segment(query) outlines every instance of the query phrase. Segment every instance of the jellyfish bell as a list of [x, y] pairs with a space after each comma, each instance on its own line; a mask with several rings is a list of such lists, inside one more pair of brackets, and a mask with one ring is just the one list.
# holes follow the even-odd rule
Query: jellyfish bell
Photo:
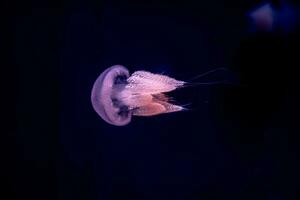
[[129, 73], [127, 69], [120, 65], [115, 65], [102, 72], [95, 82], [92, 89], [91, 98], [92, 105], [94, 109], [101, 118], [108, 123], [115, 125], [120, 126], [128, 124], [131, 120], [131, 112], [126, 105], [122, 105], [117, 99], [116, 95], [126, 83], [126, 79], [129, 77]]

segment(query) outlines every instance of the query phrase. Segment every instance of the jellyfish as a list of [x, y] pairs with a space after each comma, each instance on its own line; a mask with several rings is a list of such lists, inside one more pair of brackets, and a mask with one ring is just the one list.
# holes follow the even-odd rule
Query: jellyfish
[[283, 0], [276, 3], [267, 3], [261, 4], [257, 6], [253, 9], [248, 12], [248, 16], [254, 26], [253, 27], [255, 31], [260, 31], [271, 32], [275, 30], [275, 29], [279, 29], [283, 31], [284, 32], [288, 32], [292, 31], [299, 22], [300, 20], [299, 11], [299, 6], [297, 6], [288, 1]]
[[[94, 83], [91, 94], [91, 100], [93, 108], [102, 119], [108, 123], [117, 126], [123, 126], [129, 124], [133, 116], [150, 116], [187, 110], [183, 105], [174, 105], [172, 100], [166, 93], [192, 84], [191, 83], [172, 78], [161, 74], [156, 74], [146, 71], [136, 71], [130, 75], [128, 69], [121, 65], [115, 65], [110, 67], [101, 73]], [[209, 73], [216, 70], [214, 70], [207, 72]], [[203, 85], [207, 83], [199, 83]], [[200, 76], [206, 75], [205, 73]]]

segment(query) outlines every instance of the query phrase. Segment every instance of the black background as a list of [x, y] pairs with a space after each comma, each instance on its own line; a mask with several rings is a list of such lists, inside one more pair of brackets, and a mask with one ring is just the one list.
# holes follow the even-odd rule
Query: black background
[[[299, 181], [300, 177], [298, 112], [299, 104], [298, 92], [299, 42], [299, 28], [286, 34], [279, 30], [269, 33], [251, 32], [246, 13], [260, 1], [185, 1], [180, 3], [161, 1], [76, 1], [28, 1], [12, 3], [13, 45], [13, 62], [17, 67], [16, 90], [17, 132], [10, 137], [16, 144], [13, 153], [5, 153], [9, 161], [16, 160], [5, 172], [10, 194], [18, 199], [85, 199], [156, 199], [182, 199], [186, 200], [201, 199], [295, 199], [299, 198]], [[238, 83], [187, 88], [174, 94], [182, 104], [193, 103], [191, 111], [146, 118], [134, 118], [128, 126], [115, 127], [105, 123], [93, 110], [90, 101], [90, 94], [93, 83], [101, 72], [114, 64], [122, 64], [131, 71], [142, 70], [166, 74], [183, 81], [217, 67], [226, 67], [238, 78]], [[228, 75], [218, 73], [197, 81], [211, 81]]]

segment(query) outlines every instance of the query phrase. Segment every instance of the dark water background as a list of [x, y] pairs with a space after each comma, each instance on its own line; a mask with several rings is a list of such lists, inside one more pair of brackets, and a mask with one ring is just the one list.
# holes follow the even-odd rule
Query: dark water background
[[[137, 1], [76, 1], [39, 1], [19, 2], [15, 7], [14, 59], [18, 67], [17, 98], [17, 162], [12, 172], [11, 191], [18, 199], [105, 200], [115, 199], [150, 200], [238, 199], [298, 199], [300, 189], [299, 131], [298, 96], [299, 40], [299, 28], [285, 35], [279, 30], [272, 33], [259, 33], [249, 32], [249, 23], [245, 13], [260, 1], [226, 1], [214, 0], [197, 2], [189, 1], [168, 3], [164, 1], [141, 2]], [[140, 69], [158, 73], [162, 72], [180, 80], [185, 80], [218, 67], [227, 67], [239, 80], [239, 84], [202, 86], [184, 89], [177, 94], [182, 103], [192, 103], [196, 109], [186, 112], [162, 115], [149, 118], [134, 118], [128, 126], [115, 127], [105, 123], [94, 111], [90, 102], [90, 94], [93, 83], [101, 71], [115, 64], [122, 64], [132, 72]], [[212, 75], [204, 81], [217, 78]]]

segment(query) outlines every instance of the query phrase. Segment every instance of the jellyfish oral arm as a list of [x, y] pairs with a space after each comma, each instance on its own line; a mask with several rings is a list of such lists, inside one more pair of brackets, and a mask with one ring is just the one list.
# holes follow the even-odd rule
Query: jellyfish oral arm
[[136, 71], [127, 79], [128, 83], [126, 86], [127, 89], [138, 93], [138, 92], [146, 94], [157, 94], [165, 92], [169, 92], [183, 86], [186, 83], [183, 81], [179, 81], [177, 80], [164, 75], [156, 74], [151, 73], [146, 71]]
[[160, 114], [165, 112], [166, 110], [164, 106], [158, 103], [155, 103], [153, 102], [147, 105], [143, 106], [142, 106], [138, 108], [133, 111], [133, 115], [138, 116], [151, 116]]
[[183, 81], [179, 81], [175, 79], [168, 77], [164, 75], [154, 74], [149, 72], [143, 71], [136, 71], [127, 79], [128, 83], [125, 87], [124, 91], [120, 92], [123, 97], [123, 102], [133, 109], [133, 115], [140, 116], [151, 116], [160, 114], [165, 113], [175, 112], [183, 110], [183, 107], [175, 105], [168, 103], [169, 99], [164, 92], [169, 92], [183, 86], [186, 83]]

